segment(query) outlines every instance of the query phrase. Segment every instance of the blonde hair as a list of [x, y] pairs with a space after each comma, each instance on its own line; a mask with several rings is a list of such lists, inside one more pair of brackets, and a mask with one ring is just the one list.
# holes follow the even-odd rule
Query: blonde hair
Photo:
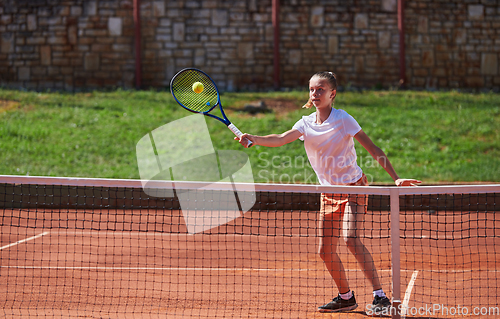
[[[327, 80], [333, 90], [337, 90], [337, 82], [336, 75], [332, 72], [326, 71], [322, 71], [316, 73], [311, 77], [309, 81], [313, 78], [316, 77]], [[309, 99], [307, 103], [302, 107], [304, 108], [311, 108], [313, 105], [312, 101]]]

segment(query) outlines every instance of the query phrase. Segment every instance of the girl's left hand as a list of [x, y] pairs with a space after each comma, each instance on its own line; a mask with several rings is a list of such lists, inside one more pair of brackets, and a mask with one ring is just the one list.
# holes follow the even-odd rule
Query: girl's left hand
[[423, 183], [421, 181], [413, 179], [397, 179], [395, 182], [396, 185], [399, 186], [418, 186], [417, 184]]

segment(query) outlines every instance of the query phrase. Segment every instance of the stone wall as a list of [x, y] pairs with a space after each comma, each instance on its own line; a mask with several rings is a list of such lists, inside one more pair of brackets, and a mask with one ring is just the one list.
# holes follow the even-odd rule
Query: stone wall
[[131, 2], [115, 1], [94, 1], [74, 0], [70, 1], [18, 0], [0, 0], [0, 72], [1, 76], [0, 85], [12, 87], [22, 87], [30, 89], [62, 89], [69, 90], [87, 87], [95, 88], [116, 86], [132, 87], [134, 77], [134, 56], [133, 52], [134, 28]]
[[407, 76], [409, 87], [440, 88], [477, 88], [496, 89], [500, 88], [500, 71], [499, 67], [500, 47], [500, 1], [496, 0], [466, 1], [421, 0], [406, 2], [406, 46]]
[[[0, 85], [10, 87], [75, 90], [91, 88], [134, 87], [135, 71], [133, 0], [0, 0]], [[141, 26], [142, 87], [166, 88], [172, 76], [184, 67], [197, 67], [210, 73], [223, 90], [265, 90], [273, 88], [273, 33], [271, 0], [140, 0]], [[309, 77], [318, 70], [330, 70], [336, 72], [341, 86], [369, 87], [395, 87], [399, 81], [399, 39], [397, 23], [397, 0], [288, 0], [280, 2], [280, 83], [285, 88], [306, 88]], [[409, 88], [477, 88], [498, 90], [500, 86], [499, 54], [500, 50], [500, 2], [496, 0], [465, 0], [461, 1], [418, 0], [405, 2], [406, 80]]]

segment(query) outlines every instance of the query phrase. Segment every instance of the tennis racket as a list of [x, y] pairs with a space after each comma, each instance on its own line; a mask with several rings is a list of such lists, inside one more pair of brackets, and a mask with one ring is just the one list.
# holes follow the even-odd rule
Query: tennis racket
[[[215, 83], [207, 74], [200, 70], [192, 68], [188, 68], [180, 71], [173, 77], [170, 84], [171, 92], [174, 98], [181, 106], [189, 111], [202, 114], [218, 120], [225, 124], [240, 139], [242, 134], [236, 126], [229, 121], [223, 110], [218, 89]], [[218, 105], [223, 118], [217, 116], [210, 113]], [[251, 147], [253, 143], [248, 138], [246, 148]]]

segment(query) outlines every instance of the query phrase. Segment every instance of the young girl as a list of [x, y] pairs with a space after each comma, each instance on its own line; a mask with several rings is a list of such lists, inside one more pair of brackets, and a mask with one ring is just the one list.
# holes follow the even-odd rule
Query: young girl
[[[312, 76], [309, 82], [309, 101], [304, 107], [315, 106], [316, 112], [301, 118], [292, 129], [281, 134], [262, 136], [243, 134], [238, 141], [245, 146], [247, 138], [255, 145], [278, 147], [299, 139], [303, 140], [308, 158], [321, 185], [345, 185], [368, 186], [367, 178], [357, 164], [353, 138], [357, 140], [378, 162], [394, 180], [397, 186], [414, 186], [421, 181], [410, 179], [400, 179], [383, 151], [373, 143], [352, 116], [342, 110], [333, 108], [337, 86], [336, 76], [331, 72], [318, 72]], [[342, 263], [336, 251], [341, 232], [347, 246], [360, 265], [365, 275], [373, 287], [374, 300], [370, 311], [380, 312], [391, 304], [382, 289], [371, 254], [361, 242], [357, 233], [359, 223], [363, 221], [367, 206], [367, 196], [322, 194], [319, 228], [319, 253], [338, 288], [340, 294], [330, 302], [318, 308], [319, 312], [335, 312], [352, 310], [358, 307], [354, 295], [350, 289]]]

